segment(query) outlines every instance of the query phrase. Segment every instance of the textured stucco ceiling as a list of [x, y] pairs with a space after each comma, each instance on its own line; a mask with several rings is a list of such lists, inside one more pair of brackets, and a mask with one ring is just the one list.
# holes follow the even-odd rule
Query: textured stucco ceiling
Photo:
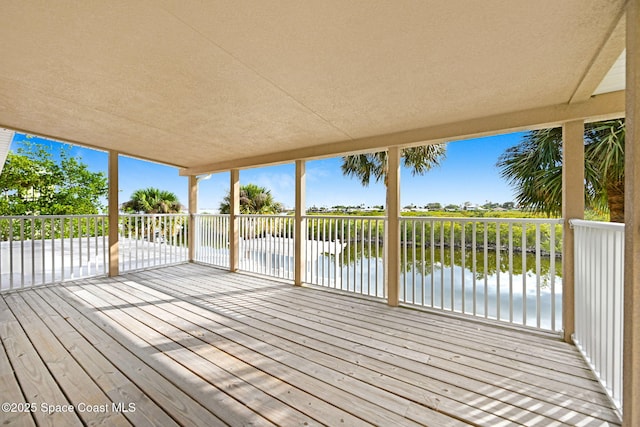
[[623, 50], [623, 43], [607, 42], [622, 15], [624, 0], [595, 0], [377, 1], [310, 0], [246, 1], [57, 1], [3, 0], [0, 16], [0, 125], [185, 167], [194, 167], [339, 142], [347, 149], [353, 140], [569, 102], [604, 47], [615, 60]]

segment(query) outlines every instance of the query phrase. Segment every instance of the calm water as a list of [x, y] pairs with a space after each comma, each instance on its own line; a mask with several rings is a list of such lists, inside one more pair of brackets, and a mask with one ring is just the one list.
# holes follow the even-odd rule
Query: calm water
[[[523, 257], [521, 253], [514, 253], [511, 259], [508, 253], [501, 252], [499, 258], [495, 251], [464, 251], [464, 267], [462, 249], [447, 249], [443, 251], [436, 249], [432, 255], [430, 249], [417, 250], [415, 256], [410, 250], [402, 253], [402, 263], [400, 299], [407, 303], [453, 311], [549, 329], [560, 329], [562, 322], [562, 283], [560, 258], [553, 261], [550, 256], [541, 254], [537, 265], [535, 254], [527, 254]], [[378, 254], [347, 249], [337, 262], [333, 255], [321, 254], [307, 261], [307, 282], [377, 297], [384, 297], [384, 271], [381, 249]]]

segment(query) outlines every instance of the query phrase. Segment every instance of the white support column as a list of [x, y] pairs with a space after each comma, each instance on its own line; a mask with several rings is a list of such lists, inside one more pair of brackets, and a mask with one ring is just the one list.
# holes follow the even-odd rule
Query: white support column
[[562, 215], [564, 219], [564, 229], [562, 263], [563, 275], [563, 318], [564, 338], [565, 342], [572, 342], [572, 336], [575, 331], [575, 309], [574, 254], [574, 233], [569, 224], [569, 219], [584, 219], [584, 121], [573, 121], [564, 123], [562, 130], [563, 144], [562, 191]]
[[386, 264], [385, 275], [388, 304], [391, 306], [399, 306], [400, 258], [400, 162], [402, 150], [398, 147], [390, 147], [388, 150], [388, 165], [387, 184], [386, 203], [387, 225], [385, 244], [385, 256]]
[[195, 258], [196, 238], [196, 220], [195, 215], [197, 214], [198, 206], [198, 181], [197, 176], [191, 174], [188, 178], [188, 208], [189, 212], [188, 227], [188, 256], [189, 262], [194, 262]]
[[625, 148], [625, 255], [624, 288], [624, 343], [623, 366], [624, 377], [623, 384], [623, 427], [640, 426], [640, 0], [629, 0], [626, 15], [626, 125]]
[[119, 188], [118, 175], [119, 171], [118, 160], [118, 152], [109, 151], [108, 170], [108, 221], [109, 229], [108, 240], [109, 244], [108, 267], [108, 275], [111, 277], [119, 275]]
[[306, 268], [306, 259], [305, 255], [307, 231], [306, 226], [306, 221], [303, 217], [306, 213], [306, 164], [304, 160], [296, 160], [296, 183], [295, 206], [295, 223], [294, 236], [295, 240], [294, 253], [294, 285], [301, 286], [304, 280], [304, 276]]
[[240, 174], [238, 169], [232, 169], [230, 172], [230, 199], [229, 236], [230, 242], [229, 249], [230, 271], [234, 272], [239, 270], [239, 245], [240, 237], [239, 228], [240, 202]]

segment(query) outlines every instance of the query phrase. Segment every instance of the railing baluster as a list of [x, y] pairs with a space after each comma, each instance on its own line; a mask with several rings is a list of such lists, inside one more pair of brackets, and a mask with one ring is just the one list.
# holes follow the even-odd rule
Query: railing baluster
[[527, 255], [527, 241], [526, 234], [527, 224], [523, 220], [522, 224], [521, 243], [522, 267], [522, 313], [523, 318], [522, 323], [523, 325], [527, 325], [527, 284], [526, 280], [527, 274], [526, 275], [527, 270], [526, 265], [527, 267], [526, 253]]
[[30, 285], [35, 285], [35, 280], [36, 275], [35, 266], [36, 262], [35, 261], [35, 221], [33, 215], [30, 219], [30, 229], [31, 251], [31, 274], [30, 279], [31, 277]]
[[24, 269], [25, 269], [24, 262], [24, 218], [20, 218], [20, 245], [21, 249], [20, 260], [20, 278], [21, 276], [20, 284], [20, 288], [24, 287], [25, 282]]
[[69, 273], [70, 278], [74, 278], [75, 277], [74, 272], [74, 243], [73, 245], [74, 235], [73, 218], [69, 218], [69, 235], [70, 257], [70, 275]]
[[430, 279], [431, 277], [430, 284], [430, 305], [433, 309], [435, 306], [435, 221], [431, 219], [430, 224], [430, 259], [430, 266], [431, 270]]
[[477, 317], [478, 311], [478, 285], [476, 277], [476, 273], [478, 268], [477, 261], [478, 263], [477, 252], [477, 241], [478, 237], [476, 233], [478, 232], [478, 225], [476, 221], [471, 222], [471, 231], [472, 235], [471, 240], [471, 249], [473, 268], [473, 315]]
[[556, 260], [556, 251], [555, 247], [556, 241], [556, 225], [551, 223], [550, 228], [550, 266], [549, 275], [550, 279], [551, 305], [550, 309], [551, 311], [551, 330], [556, 332], [556, 276], [555, 278], [556, 272], [555, 264]]
[[466, 312], [466, 282], [465, 278], [466, 274], [466, 229], [467, 221], [461, 223], [461, 311], [464, 315]]
[[574, 339], [577, 346], [603, 385], [616, 407], [621, 410], [623, 405], [621, 392], [623, 379], [622, 364], [623, 303], [624, 237], [624, 224], [617, 224], [578, 220], [570, 220], [571, 225], [574, 229], [575, 268], [576, 286], [575, 292], [576, 320]]
[[[513, 223], [510, 222], [508, 225], [508, 253], [509, 275], [509, 322], [513, 323], [514, 319], [513, 312], [514, 301], [513, 298]], [[555, 330], [554, 328], [551, 329]]]
[[426, 305], [426, 297], [425, 278], [426, 274], [425, 267], [426, 267], [425, 262], [426, 253], [425, 230], [425, 226], [426, 222], [424, 220], [420, 221], [421, 227], [421, 248], [422, 246], [421, 255], [421, 280], [422, 298], [421, 305], [424, 306]]
[[450, 251], [451, 262], [450, 294], [450, 309], [452, 312], [455, 311], [455, 257], [455, 225], [453, 219], [450, 223]]
[[501, 321], [501, 285], [500, 281], [501, 265], [501, 239], [500, 232], [501, 227], [500, 223], [496, 220], [496, 319]]
[[484, 220], [483, 224], [484, 228], [483, 232], [484, 264], [484, 296], [483, 294], [484, 302], [484, 317], [488, 319], [488, 304], [489, 300], [488, 295], [488, 252], [488, 222]]
[[536, 325], [539, 329], [541, 325], [541, 285], [541, 233], [540, 226], [539, 222], [536, 226]]
[[41, 216], [40, 220], [41, 234], [41, 243], [42, 247], [41, 254], [41, 268], [42, 272], [41, 273], [42, 279], [41, 284], [47, 283], [46, 278], [46, 253], [45, 232], [46, 228], [45, 224], [45, 218]]
[[60, 217], [61, 226], [61, 280], [64, 281], [65, 279], [65, 258], [66, 260], [65, 251], [65, 234], [66, 222], [65, 217]]
[[445, 257], [444, 234], [445, 236], [444, 219], [440, 221], [440, 305], [439, 309], [444, 309], [444, 283]]

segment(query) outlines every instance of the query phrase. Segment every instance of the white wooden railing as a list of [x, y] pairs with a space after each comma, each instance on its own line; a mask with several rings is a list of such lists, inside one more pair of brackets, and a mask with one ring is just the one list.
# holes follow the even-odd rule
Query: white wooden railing
[[312, 284], [385, 299], [383, 244], [385, 221], [385, 217], [357, 216], [305, 216], [307, 230], [305, 282]]
[[229, 267], [229, 215], [198, 214], [194, 216], [195, 220], [195, 257], [194, 261], [201, 263], [222, 267]]
[[108, 222], [106, 215], [76, 215], [72, 216], [0, 216], [0, 291], [9, 290], [79, 278], [106, 274]]
[[401, 229], [401, 258], [402, 262], [400, 299], [402, 303], [512, 323], [552, 331], [560, 331], [562, 327], [562, 293], [560, 256], [561, 252], [562, 219], [446, 218], [434, 217], [430, 218], [404, 217], [400, 219]]
[[159, 266], [188, 262], [187, 229], [188, 215], [184, 214], [120, 214], [119, 219], [119, 264], [121, 272], [130, 271]]
[[624, 224], [619, 224], [578, 220], [570, 220], [575, 234], [575, 331], [573, 338], [575, 343], [598, 377], [615, 405], [622, 411], [622, 393], [623, 371], [622, 367], [623, 349], [623, 328], [624, 306], [623, 302], [624, 282]]
[[285, 279], [292, 279], [294, 267], [294, 217], [275, 215], [240, 215], [239, 220], [239, 270]]

